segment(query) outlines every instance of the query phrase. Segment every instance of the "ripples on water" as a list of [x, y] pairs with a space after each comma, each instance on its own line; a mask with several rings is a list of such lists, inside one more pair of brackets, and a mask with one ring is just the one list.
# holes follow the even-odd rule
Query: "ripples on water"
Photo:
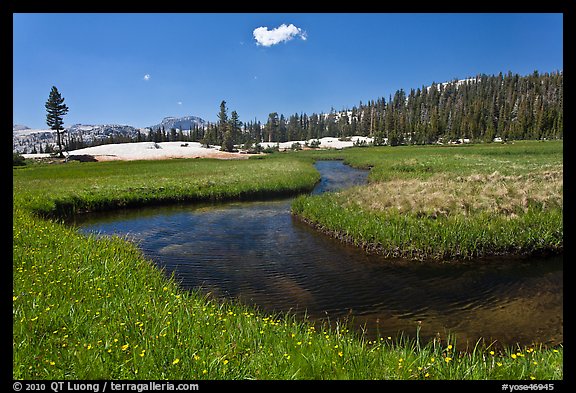
[[[448, 332], [456, 333], [459, 341], [475, 341], [480, 337], [505, 343], [562, 343], [563, 314], [562, 309], [563, 276], [562, 257], [513, 261], [492, 259], [481, 263], [426, 264], [386, 259], [343, 244], [315, 231], [290, 215], [290, 200], [267, 202], [244, 202], [207, 206], [178, 206], [149, 208], [92, 215], [80, 224], [84, 232], [127, 234], [138, 242], [143, 251], [170, 274], [174, 272], [184, 288], [200, 288], [218, 297], [238, 299], [267, 311], [289, 311], [315, 319], [349, 318], [353, 325], [365, 329], [369, 336], [403, 334], [412, 337], [420, 320], [420, 337], [446, 336]], [[355, 170], [337, 161], [320, 162], [316, 164], [323, 177], [313, 193], [331, 191], [365, 182], [367, 171]]]

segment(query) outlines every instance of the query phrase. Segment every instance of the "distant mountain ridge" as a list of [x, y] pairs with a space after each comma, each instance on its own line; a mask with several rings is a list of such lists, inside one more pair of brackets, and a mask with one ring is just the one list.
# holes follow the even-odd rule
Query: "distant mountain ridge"
[[13, 124], [13, 131], [18, 131], [30, 129], [29, 127], [25, 125]]
[[164, 127], [165, 130], [169, 130], [173, 128], [180, 130], [188, 130], [192, 129], [196, 126], [203, 127], [207, 125], [207, 122], [203, 119], [197, 116], [193, 116], [173, 117], [169, 116], [164, 118], [160, 123], [147, 128], [156, 129]]
[[[65, 128], [63, 135], [65, 139], [77, 143], [88, 144], [99, 144], [111, 138], [121, 141], [135, 139], [139, 137], [146, 137], [151, 129], [155, 130], [163, 127], [167, 131], [173, 128], [184, 130], [193, 129], [196, 124], [199, 127], [203, 127], [209, 123], [197, 116], [185, 116], [183, 117], [165, 117], [160, 123], [150, 127], [140, 128], [129, 125], [109, 124], [90, 125], [86, 124], [74, 124]], [[55, 132], [50, 129], [31, 129], [27, 126], [18, 124], [13, 124], [13, 151], [22, 153], [30, 152], [34, 150], [39, 151], [41, 147], [44, 148], [48, 145], [56, 146], [57, 138]]]

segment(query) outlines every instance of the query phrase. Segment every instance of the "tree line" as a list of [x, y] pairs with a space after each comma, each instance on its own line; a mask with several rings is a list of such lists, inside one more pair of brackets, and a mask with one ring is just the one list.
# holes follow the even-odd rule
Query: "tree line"
[[[221, 102], [217, 121], [200, 127], [196, 125], [189, 130], [155, 128], [144, 135], [139, 132], [134, 137], [114, 136], [97, 143], [188, 141], [200, 142], [206, 146], [219, 145], [224, 151], [234, 151], [237, 145], [252, 148], [262, 142], [284, 142], [292, 140], [311, 140], [326, 137], [347, 138], [354, 135], [374, 137], [374, 145], [424, 144], [458, 142], [468, 140], [475, 142], [492, 142], [496, 137], [502, 140], [543, 139], [563, 139], [563, 75], [562, 71], [541, 74], [536, 71], [526, 77], [511, 73], [494, 75], [481, 74], [466, 80], [437, 83], [405, 92], [402, 88], [386, 99], [382, 97], [337, 111], [333, 107], [329, 113], [297, 113], [287, 116], [272, 111], [264, 124], [257, 120], [241, 122], [239, 115], [234, 109], [229, 115], [225, 100]], [[70, 139], [68, 148], [79, 148], [78, 140]]]
[[515, 74], [482, 75], [463, 81], [454, 81], [411, 90], [407, 94], [402, 88], [387, 100], [383, 97], [337, 112], [333, 109], [327, 114], [294, 114], [287, 118], [272, 113], [264, 127], [264, 138], [273, 141], [301, 140], [328, 137], [345, 138], [354, 135], [374, 137], [375, 144], [424, 144], [465, 140], [491, 142], [497, 137], [503, 140], [514, 139], [558, 139], [563, 137], [563, 74], [559, 72], [541, 74], [536, 72], [524, 77]]
[[188, 139], [211, 144], [222, 145], [225, 150], [235, 145], [265, 142], [284, 142], [292, 140], [308, 140], [326, 137], [346, 138], [355, 135], [373, 137], [375, 145], [425, 144], [455, 142], [464, 140], [490, 142], [497, 138], [502, 140], [543, 139], [563, 139], [563, 72], [542, 73], [535, 72], [526, 76], [511, 73], [494, 75], [479, 75], [473, 78], [412, 89], [407, 93], [401, 88], [387, 99], [383, 97], [337, 111], [332, 108], [330, 113], [297, 113], [287, 116], [272, 111], [264, 124], [256, 120], [242, 123], [234, 110], [228, 119], [226, 102], [222, 101], [217, 123], [209, 124], [205, 128], [190, 130]]

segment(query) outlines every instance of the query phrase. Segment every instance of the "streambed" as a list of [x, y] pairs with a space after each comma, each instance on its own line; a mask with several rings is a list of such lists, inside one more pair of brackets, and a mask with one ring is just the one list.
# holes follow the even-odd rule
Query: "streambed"
[[[219, 298], [240, 300], [266, 311], [287, 311], [316, 320], [348, 319], [354, 327], [364, 330], [368, 336], [414, 336], [418, 326], [420, 338], [445, 337], [450, 332], [456, 335], [459, 342], [467, 341], [473, 344], [480, 337], [506, 344], [561, 343], [563, 339], [563, 258], [495, 259], [479, 262], [425, 264], [370, 255], [355, 247], [345, 245], [316, 231], [293, 217], [290, 212], [291, 198], [276, 201], [151, 207], [90, 214], [77, 216], [75, 224], [84, 232], [126, 235], [135, 240], [146, 254], [169, 274], [173, 273], [184, 288], [199, 288]], [[340, 161], [319, 161], [315, 164], [322, 176], [313, 193], [334, 191], [366, 182], [368, 171], [351, 168]]]

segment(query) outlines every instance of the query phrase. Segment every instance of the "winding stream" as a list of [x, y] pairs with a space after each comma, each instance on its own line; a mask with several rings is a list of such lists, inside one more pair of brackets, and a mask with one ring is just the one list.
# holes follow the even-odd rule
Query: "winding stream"
[[[82, 231], [106, 234], [127, 234], [137, 242], [144, 252], [169, 273], [173, 272], [184, 288], [199, 288], [218, 297], [238, 299], [266, 311], [288, 311], [317, 320], [347, 318], [353, 326], [365, 330], [370, 338], [376, 335], [393, 336], [399, 333], [413, 337], [419, 325], [421, 339], [456, 334], [459, 343], [467, 341], [472, 345], [480, 337], [505, 344], [562, 343], [563, 337], [563, 257], [519, 260], [493, 259], [476, 263], [423, 264], [415, 262], [385, 259], [343, 244], [313, 230], [290, 215], [291, 199], [264, 202], [242, 202], [211, 205], [185, 205], [154, 207], [93, 214], [76, 217], [76, 224]], [[351, 168], [338, 161], [319, 161], [315, 164], [323, 178], [312, 193], [317, 193], [336, 190], [365, 182], [368, 172]]]

